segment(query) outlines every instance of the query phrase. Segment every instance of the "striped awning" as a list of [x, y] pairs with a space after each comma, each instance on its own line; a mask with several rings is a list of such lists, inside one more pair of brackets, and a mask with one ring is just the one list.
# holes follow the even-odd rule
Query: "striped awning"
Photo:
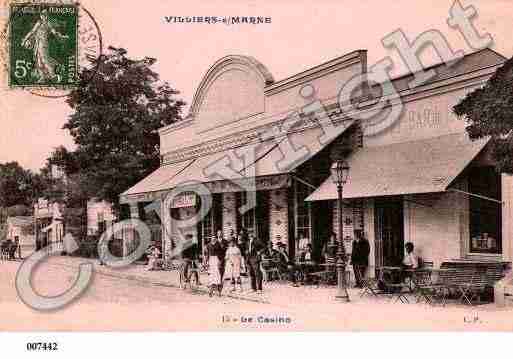
[[250, 185], [257, 190], [280, 188], [288, 186], [290, 182], [288, 174], [317, 154], [332, 141], [350, 127], [355, 121], [350, 120], [338, 125], [335, 134], [325, 135], [322, 126], [291, 133], [280, 138], [254, 142], [240, 147], [213, 153], [187, 161], [163, 166], [138, 183], [120, 196], [121, 203], [153, 200], [172, 189], [187, 186], [193, 183], [202, 183], [213, 193], [242, 191]]
[[[359, 198], [411, 194], [445, 192], [454, 180], [484, 148], [490, 139], [471, 141], [465, 132], [421, 140], [376, 147], [364, 147], [353, 153], [347, 160], [350, 167], [348, 180], [343, 189], [343, 198]], [[310, 201], [329, 200], [337, 198], [337, 189], [331, 176], [305, 200]]]

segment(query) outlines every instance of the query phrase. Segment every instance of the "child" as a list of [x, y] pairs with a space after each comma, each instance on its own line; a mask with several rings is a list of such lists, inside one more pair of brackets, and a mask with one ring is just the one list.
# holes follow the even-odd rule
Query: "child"
[[155, 246], [154, 246], [150, 248], [148, 255], [148, 263], [146, 269], [146, 270], [150, 271], [155, 270], [158, 268], [159, 258], [161, 254], [160, 250]]
[[232, 291], [236, 291], [236, 283], [239, 284], [241, 293], [243, 291], [242, 286], [240, 274], [242, 256], [240, 250], [237, 246], [236, 240], [231, 240], [228, 248], [226, 252], [226, 264], [228, 268], [228, 272], [231, 277], [232, 287], [233, 285]]

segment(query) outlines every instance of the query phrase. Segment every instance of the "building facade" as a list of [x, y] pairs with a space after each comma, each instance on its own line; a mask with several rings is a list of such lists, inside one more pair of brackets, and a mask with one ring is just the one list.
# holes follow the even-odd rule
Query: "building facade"
[[31, 248], [35, 248], [34, 224], [34, 220], [32, 216], [11, 216], [6, 219], [7, 231], [7, 239], [11, 239], [12, 241], [16, 241], [16, 238], [19, 242], [20, 246]]
[[64, 224], [62, 212], [64, 206], [57, 202], [53, 202], [43, 198], [40, 198], [34, 205], [35, 239], [36, 247], [38, 250], [45, 247], [51, 243], [55, 243], [62, 242], [64, 238]]
[[116, 219], [115, 215], [112, 209], [112, 205], [110, 203], [93, 198], [87, 201], [87, 235], [101, 235], [106, 229], [106, 228], [114, 223]]
[[[435, 76], [423, 84], [410, 88], [411, 74], [391, 81], [396, 93], [386, 103], [385, 109], [402, 106], [399, 117], [376, 133], [367, 133], [368, 127], [359, 114], [369, 110], [380, 96], [378, 86], [364, 85], [350, 102], [341, 102], [344, 84], [354, 77], [367, 73], [366, 50], [358, 50], [277, 82], [263, 65], [251, 57], [230, 55], [218, 61], [209, 69], [198, 87], [187, 119], [160, 129], [162, 166], [121, 195], [120, 202], [131, 205], [133, 217], [141, 217], [141, 208], [151, 202], [159, 204], [164, 251], [174, 248], [176, 239], [182, 234], [191, 234], [203, 245], [219, 228], [226, 237], [244, 227], [263, 239], [286, 244], [292, 257], [307, 243], [311, 243], [317, 257], [333, 230], [339, 237], [337, 192], [329, 173], [334, 159], [343, 143], [351, 145], [349, 180], [344, 188], [343, 237], [347, 250], [357, 231], [364, 233], [371, 243], [371, 265], [395, 264], [402, 259], [404, 242], [412, 241], [421, 257], [439, 264], [445, 260], [475, 258], [491, 260], [512, 261], [512, 177], [494, 172], [486, 140], [472, 141], [466, 135], [464, 122], [453, 115], [451, 109], [465, 94], [481, 86], [506, 59], [489, 49], [466, 56], [456, 64], [434, 66]], [[197, 223], [191, 220], [202, 207], [209, 209]], [[211, 201], [211, 206], [201, 206]]]

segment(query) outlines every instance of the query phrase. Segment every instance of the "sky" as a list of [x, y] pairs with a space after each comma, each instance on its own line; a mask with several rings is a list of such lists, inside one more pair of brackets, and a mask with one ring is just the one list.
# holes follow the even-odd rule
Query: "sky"
[[[408, 38], [412, 40], [423, 32], [433, 29], [440, 31], [448, 40], [453, 50], [471, 51], [461, 34], [446, 23], [453, 0], [418, 0], [370, 1], [327, 0], [309, 1], [292, 0], [256, 1], [232, 0], [196, 1], [171, 1], [83, 0], [82, 4], [94, 17], [100, 28], [105, 48], [110, 45], [127, 49], [130, 56], [136, 58], [147, 56], [157, 58], [154, 68], [164, 80], [180, 91], [180, 97], [190, 105], [196, 88], [211, 65], [220, 58], [230, 54], [251, 55], [264, 64], [277, 81], [357, 49], [368, 49], [368, 66], [389, 55], [394, 61], [394, 75], [407, 71], [397, 53], [383, 46], [380, 39], [397, 29], [402, 29]], [[13, 90], [6, 87], [4, 75], [0, 89], [0, 162], [17, 161], [24, 167], [36, 170], [42, 167], [51, 150], [60, 145], [73, 149], [73, 140], [62, 127], [71, 111], [62, 99], [43, 98], [21, 90]], [[460, 0], [463, 7], [473, 5], [479, 15], [472, 20], [481, 33], [490, 33], [494, 40], [492, 48], [507, 57], [513, 56], [511, 36], [511, 21], [513, 17], [513, 0]], [[243, 25], [174, 24], [165, 22], [165, 16], [263, 16], [272, 18], [271, 24]], [[420, 58], [428, 65], [436, 60], [433, 50], [427, 49]], [[0, 58], [1, 68], [5, 59]], [[0, 5], [8, 0], [0, 0]]]

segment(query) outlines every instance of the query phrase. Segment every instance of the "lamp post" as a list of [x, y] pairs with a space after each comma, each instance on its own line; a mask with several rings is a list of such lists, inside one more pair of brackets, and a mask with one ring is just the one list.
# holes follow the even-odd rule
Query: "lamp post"
[[347, 163], [344, 159], [338, 159], [331, 168], [333, 181], [337, 187], [338, 197], [338, 216], [339, 238], [339, 244], [337, 254], [337, 260], [336, 264], [337, 272], [337, 293], [335, 297], [338, 300], [348, 302], [350, 301], [347, 289], [346, 276], [345, 274], [346, 270], [346, 253], [343, 241], [343, 218], [342, 214], [343, 206], [342, 196], [343, 190], [343, 186], [346, 184], [349, 172], [349, 167]]

